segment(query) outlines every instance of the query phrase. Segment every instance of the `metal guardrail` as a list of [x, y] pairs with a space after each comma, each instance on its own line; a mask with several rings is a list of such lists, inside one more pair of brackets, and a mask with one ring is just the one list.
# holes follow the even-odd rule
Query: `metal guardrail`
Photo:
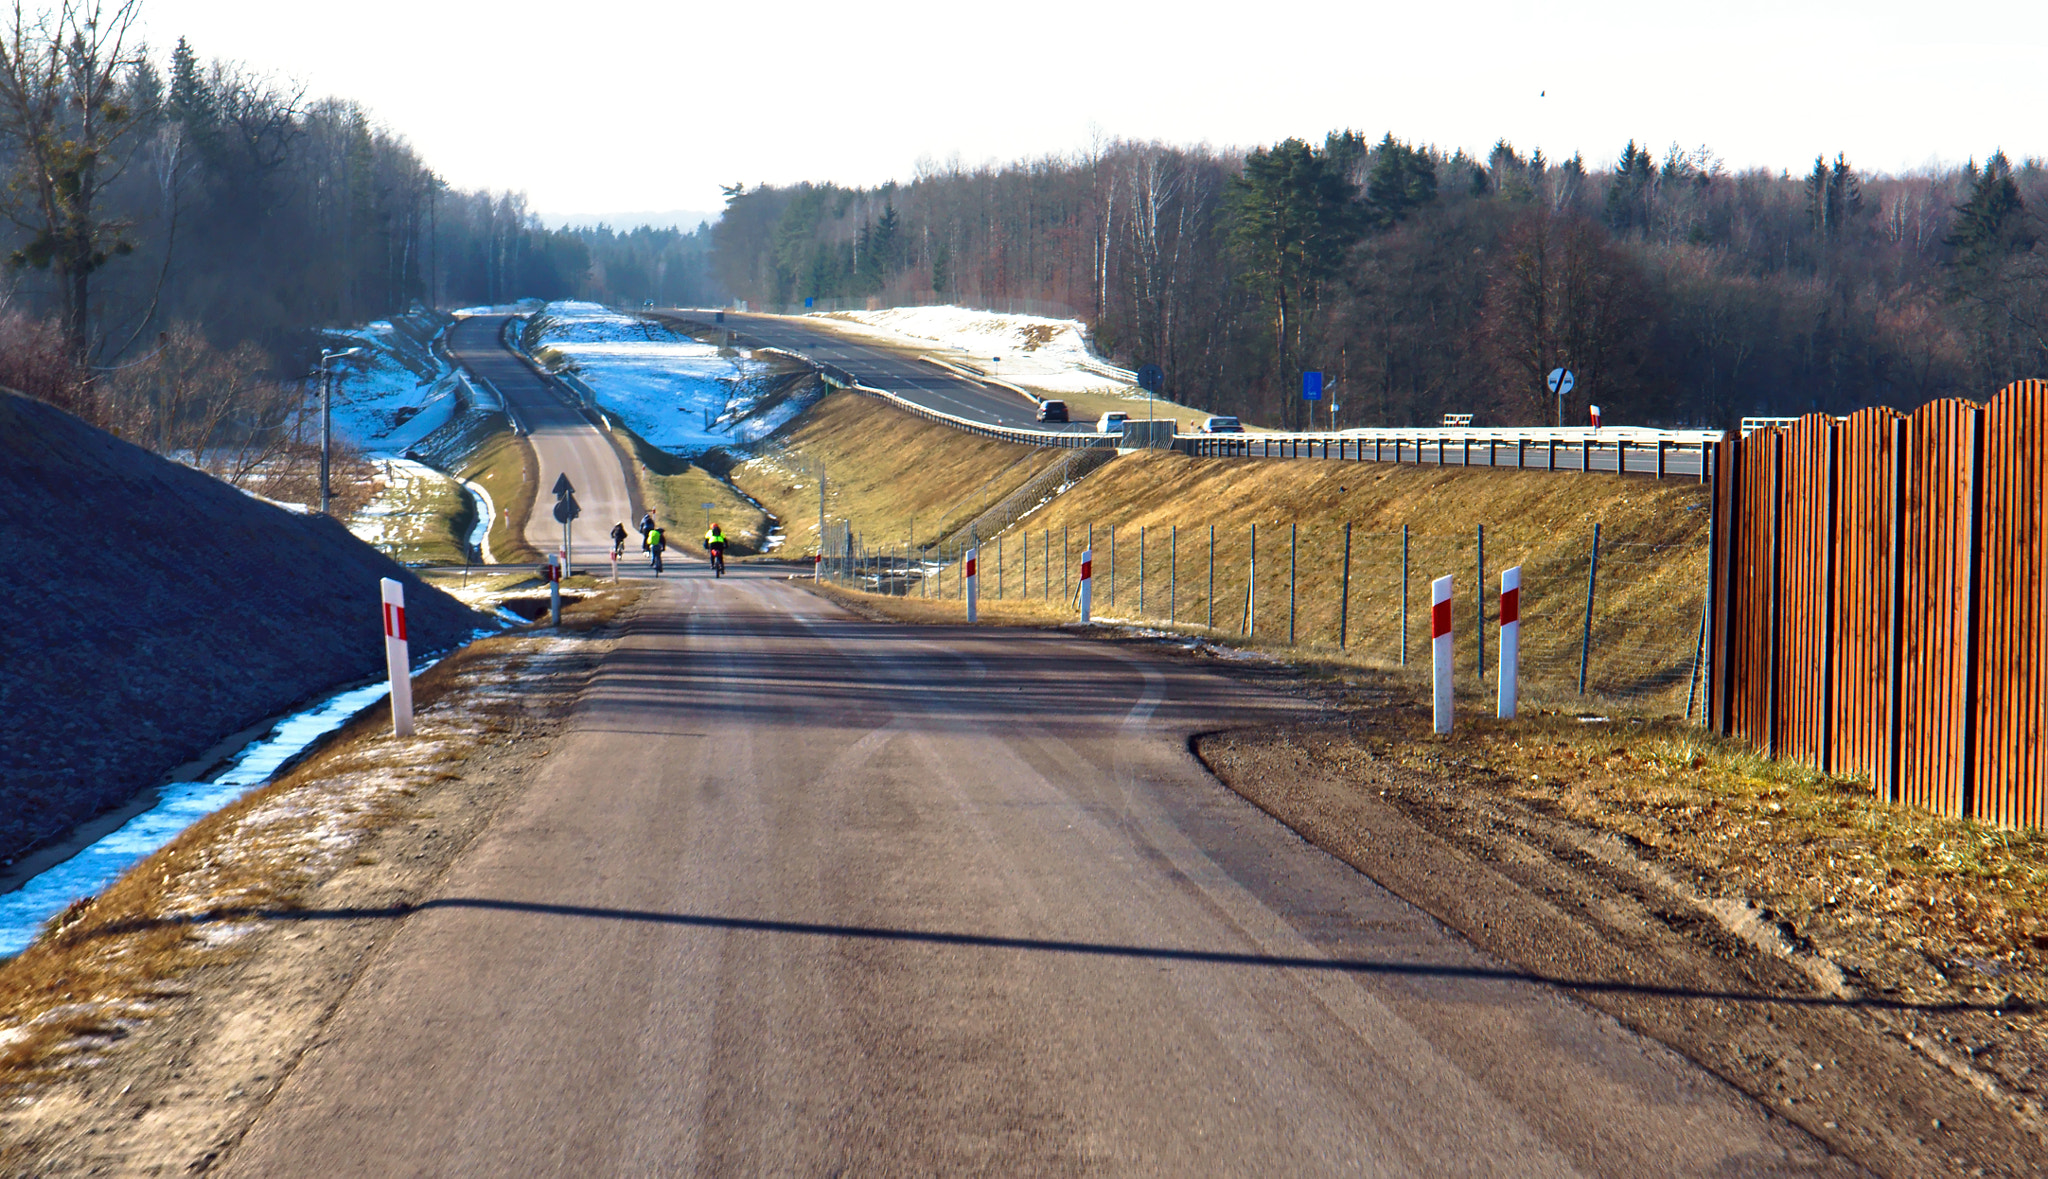
[[1698, 457], [1696, 472], [1703, 482], [1711, 463], [1712, 448], [1726, 435], [1720, 431], [1663, 431], [1638, 428], [1566, 429], [1544, 428], [1524, 431], [1433, 429], [1409, 430], [1365, 430], [1310, 434], [1176, 435], [1174, 448], [1201, 457], [1316, 458], [1354, 461], [1406, 462], [1443, 466], [1479, 466], [1560, 471], [1638, 473], [1666, 477], [1675, 456]]

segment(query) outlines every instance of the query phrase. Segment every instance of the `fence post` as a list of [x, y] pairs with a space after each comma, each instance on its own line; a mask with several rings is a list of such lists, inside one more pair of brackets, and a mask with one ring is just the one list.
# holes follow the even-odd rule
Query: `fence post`
[[1400, 624], [1400, 665], [1405, 667], [1408, 662], [1409, 606], [1409, 526], [1404, 523], [1402, 527], [1401, 556]]
[[1212, 523], [1208, 528], [1207, 594], [1206, 599], [1207, 619], [1206, 628], [1214, 631], [1215, 584], [1214, 580], [1215, 558], [1215, 527]]
[[1453, 706], [1453, 658], [1451, 612], [1453, 577], [1447, 576], [1433, 580], [1431, 615], [1434, 731], [1438, 734], [1451, 733]]
[[1140, 563], [1138, 579], [1138, 614], [1140, 618], [1144, 618], [1146, 607], [1146, 526], [1141, 524], [1140, 529]]
[[1171, 526], [1169, 564], [1169, 626], [1174, 625], [1177, 621], [1177, 523]]
[[998, 535], [998, 544], [997, 587], [996, 599], [1000, 601], [1003, 597], [1004, 581], [1004, 562], [1003, 558], [1004, 550], [1003, 536]]
[[1296, 583], [1298, 540], [1298, 523], [1290, 523], [1289, 605], [1288, 643], [1291, 647], [1296, 641]]
[[1111, 607], [1115, 608], [1117, 587], [1116, 574], [1116, 526], [1110, 524], [1108, 534], [1109, 541], [1107, 575], [1108, 600]]
[[1249, 525], [1247, 595], [1242, 620], [1241, 633], [1248, 637], [1255, 636], [1256, 537], [1256, 523]]
[[1582, 638], [1582, 648], [1578, 684], [1579, 694], [1583, 696], [1586, 690], [1590, 645], [1590, 633], [1594, 607], [1601, 528], [1600, 524], [1596, 523], [1590, 552], [1588, 582]]
[[1348, 604], [1351, 575], [1352, 524], [1347, 522], [1344, 529], [1344, 546], [1342, 570], [1342, 585], [1340, 601], [1340, 651], [1348, 648]]
[[1482, 687], [1486, 672], [1485, 656], [1484, 597], [1485, 574], [1484, 553], [1484, 525], [1476, 525], [1476, 591], [1475, 595], [1476, 617], [1475, 626], [1477, 675]]
[[1043, 596], [1044, 600], [1050, 602], [1050, 538], [1049, 526], [1043, 532]]
[[1521, 567], [1515, 566], [1503, 571], [1501, 578], [1499, 621], [1501, 632], [1497, 705], [1497, 719], [1513, 719], [1517, 712], [1519, 649], [1519, 599]]

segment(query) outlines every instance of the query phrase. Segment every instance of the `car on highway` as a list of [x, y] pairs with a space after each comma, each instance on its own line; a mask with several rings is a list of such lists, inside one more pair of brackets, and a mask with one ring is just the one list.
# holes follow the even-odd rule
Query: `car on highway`
[[1065, 423], [1069, 422], [1069, 410], [1064, 400], [1048, 399], [1039, 404], [1035, 418], [1040, 422]]
[[1103, 414], [1097, 422], [1097, 432], [1101, 434], [1119, 434], [1123, 432], [1125, 422], [1129, 421], [1129, 414], [1122, 411], [1110, 411]]
[[1204, 434], [1240, 434], [1245, 432], [1237, 417], [1218, 415], [1206, 417], [1198, 427], [1196, 432]]

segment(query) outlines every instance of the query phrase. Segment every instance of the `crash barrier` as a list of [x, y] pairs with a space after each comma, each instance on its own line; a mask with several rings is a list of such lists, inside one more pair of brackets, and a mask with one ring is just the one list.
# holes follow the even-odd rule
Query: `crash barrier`
[[[1451, 604], [1459, 685], [1493, 690], [1507, 654], [1503, 609], [1512, 611], [1517, 698], [1545, 706], [1601, 709], [1611, 704], [1653, 714], [1704, 715], [1705, 691], [1701, 625], [1706, 608], [1707, 540], [1702, 527], [1688, 540], [1669, 542], [1667, 522], [1648, 524], [1640, 536], [1593, 525], [1563, 532], [1520, 525], [1465, 527], [1426, 520], [1369, 531], [1341, 523], [1249, 524], [1015, 526], [995, 536], [920, 544], [866, 537], [834, 520], [818, 575], [854, 591], [954, 601], [964, 611], [963, 555], [977, 549], [978, 611], [985, 616], [997, 602], [1030, 602], [1051, 615], [1166, 626], [1256, 641], [1349, 653], [1382, 665], [1424, 667], [1431, 634], [1430, 583], [1448, 569], [1472, 573]], [[1490, 589], [1503, 566], [1517, 570], [1513, 596]]]
[[1719, 444], [1715, 465], [1712, 559], [1711, 725], [1766, 752], [1840, 775], [1867, 775], [1879, 797], [1963, 819], [2036, 828], [2048, 820], [2048, 457], [2048, 381], [2011, 384], [1986, 404], [1944, 398], [1906, 415], [1876, 407], [1838, 419], [1818, 414]]
[[1337, 432], [1204, 435], [1175, 435], [1174, 448], [1196, 456], [1368, 461], [1463, 467], [1482, 466], [1556, 471], [1638, 473], [1658, 477], [1688, 477], [1706, 481], [1713, 447], [1726, 436], [1719, 430], [1660, 430], [1631, 427], [1518, 429], [1362, 429]]

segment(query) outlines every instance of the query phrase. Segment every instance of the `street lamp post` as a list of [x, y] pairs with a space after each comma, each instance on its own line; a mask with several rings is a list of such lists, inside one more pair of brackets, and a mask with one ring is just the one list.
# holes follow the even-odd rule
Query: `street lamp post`
[[338, 351], [322, 350], [320, 360], [322, 383], [320, 482], [320, 510], [323, 515], [330, 514], [331, 391], [332, 383], [331, 361], [363, 355], [363, 350], [357, 347]]

